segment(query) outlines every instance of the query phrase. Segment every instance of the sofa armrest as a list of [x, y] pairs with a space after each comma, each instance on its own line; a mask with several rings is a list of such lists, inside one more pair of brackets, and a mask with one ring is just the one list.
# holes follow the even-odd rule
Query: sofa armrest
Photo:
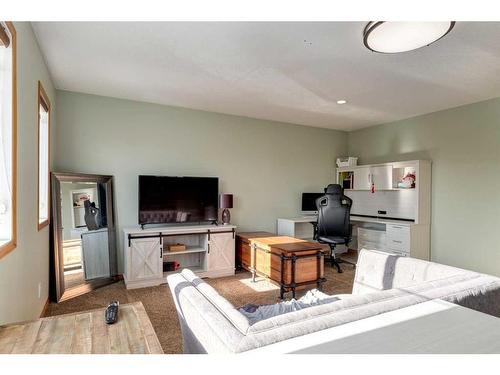
[[244, 335], [228, 320], [224, 314], [199, 291], [193, 283], [181, 274], [173, 274], [167, 277], [167, 281], [174, 301], [178, 316], [183, 338], [183, 347], [184, 353], [224, 353], [235, 352]]

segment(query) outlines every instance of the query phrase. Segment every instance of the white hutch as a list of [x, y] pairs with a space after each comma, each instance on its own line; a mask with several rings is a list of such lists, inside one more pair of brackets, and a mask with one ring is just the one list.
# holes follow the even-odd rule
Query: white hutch
[[[421, 259], [430, 260], [431, 187], [431, 162], [426, 160], [412, 160], [370, 165], [337, 168], [336, 175], [337, 183], [344, 187], [344, 193], [354, 201], [351, 210], [351, 220], [357, 227], [357, 249], [362, 248], [389, 251], [399, 255], [416, 257]], [[410, 186], [401, 186], [401, 182], [406, 175], [415, 176], [414, 184]]]

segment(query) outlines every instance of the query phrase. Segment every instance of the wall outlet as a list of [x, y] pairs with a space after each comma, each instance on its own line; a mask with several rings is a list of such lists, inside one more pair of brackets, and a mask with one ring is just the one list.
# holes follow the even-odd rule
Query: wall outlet
[[41, 298], [42, 286], [41, 282], [39, 282], [38, 285], [38, 296], [39, 300]]

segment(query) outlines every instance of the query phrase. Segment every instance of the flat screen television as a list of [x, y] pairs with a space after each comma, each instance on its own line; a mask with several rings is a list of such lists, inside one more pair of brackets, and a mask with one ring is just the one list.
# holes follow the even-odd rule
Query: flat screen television
[[302, 201], [301, 210], [303, 214], [313, 214], [317, 213], [317, 211], [316, 200], [321, 197], [324, 196], [324, 193], [302, 193]]
[[139, 224], [179, 223], [213, 221], [217, 220], [218, 206], [218, 178], [214, 177], [183, 177], [155, 176], [139, 175]]

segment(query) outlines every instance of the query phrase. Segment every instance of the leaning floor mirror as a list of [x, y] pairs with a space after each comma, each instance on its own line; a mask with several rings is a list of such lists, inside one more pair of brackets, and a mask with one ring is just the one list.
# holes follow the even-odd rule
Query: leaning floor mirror
[[59, 302], [78, 296], [97, 288], [117, 281], [117, 256], [116, 233], [113, 205], [113, 176], [64, 173], [52, 173], [51, 181], [52, 185], [52, 270], [51, 274], [52, 294], [52, 299]]

